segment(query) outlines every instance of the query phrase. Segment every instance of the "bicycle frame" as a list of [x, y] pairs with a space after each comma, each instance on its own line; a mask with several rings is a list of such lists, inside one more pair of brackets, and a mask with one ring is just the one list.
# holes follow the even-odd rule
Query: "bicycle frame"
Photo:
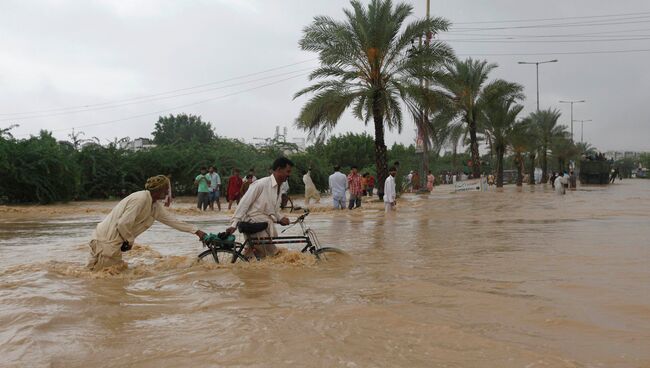
[[309, 252], [314, 253], [320, 248], [320, 244], [314, 232], [304, 224], [304, 220], [308, 213], [301, 216], [289, 227], [283, 230], [282, 233], [299, 223], [303, 236], [288, 236], [266, 237], [254, 238], [248, 237], [243, 243], [237, 242], [224, 242], [217, 245], [207, 244], [203, 244], [214, 252], [217, 250], [225, 248], [224, 245], [233, 245], [227, 248], [234, 250], [238, 255], [242, 255], [247, 246], [252, 247], [256, 245], [265, 245], [272, 244], [276, 245], [287, 244], [306, 244], [301, 250], [301, 253]]

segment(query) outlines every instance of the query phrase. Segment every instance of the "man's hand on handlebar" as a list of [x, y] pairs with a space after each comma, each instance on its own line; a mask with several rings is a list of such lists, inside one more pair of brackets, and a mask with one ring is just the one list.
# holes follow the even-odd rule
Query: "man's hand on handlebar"
[[286, 217], [282, 217], [284, 218], [280, 219], [278, 223], [282, 225], [282, 226], [286, 226], [290, 224], [291, 223], [289, 219]]
[[226, 233], [229, 235], [233, 234], [236, 230], [236, 227], [229, 227], [226, 229]]

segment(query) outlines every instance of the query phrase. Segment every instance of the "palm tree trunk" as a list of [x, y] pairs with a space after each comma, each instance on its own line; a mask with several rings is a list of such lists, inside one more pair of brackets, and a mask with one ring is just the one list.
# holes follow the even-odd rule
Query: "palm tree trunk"
[[548, 180], [547, 171], [547, 147], [544, 145], [542, 148], [541, 162], [542, 170], [542, 177], [541, 182], [545, 184]]
[[387, 160], [387, 148], [385, 144], [383, 117], [379, 105], [376, 101], [373, 106], [373, 116], [375, 131], [375, 158], [377, 173], [377, 178], [378, 182], [376, 184], [378, 192], [378, 196], [380, 200], [383, 200], [384, 190], [384, 183], [388, 175]]
[[518, 186], [522, 186], [523, 184], [524, 163], [524, 157], [518, 151], [515, 158], [515, 162], [517, 166], [517, 174], [516, 185]]
[[529, 153], [530, 164], [529, 171], [529, 183], [527, 184], [534, 185], [535, 185], [535, 175], [534, 177], [535, 171], [535, 154], [533, 153]]
[[503, 168], [504, 147], [500, 147], [498, 145], [496, 149], [497, 153], [497, 188], [503, 187], [503, 175], [504, 177]]
[[480, 167], [480, 159], [478, 146], [477, 131], [477, 126], [476, 121], [471, 120], [469, 124], [470, 142], [471, 147], [472, 165], [472, 173], [474, 178], [480, 177], [481, 168]]

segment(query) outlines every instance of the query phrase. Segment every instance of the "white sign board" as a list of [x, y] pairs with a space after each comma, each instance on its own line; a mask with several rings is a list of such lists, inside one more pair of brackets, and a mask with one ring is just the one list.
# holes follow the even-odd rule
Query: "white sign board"
[[456, 181], [454, 184], [454, 191], [456, 192], [479, 191], [485, 191], [483, 183], [479, 180], [474, 180], [472, 181]]

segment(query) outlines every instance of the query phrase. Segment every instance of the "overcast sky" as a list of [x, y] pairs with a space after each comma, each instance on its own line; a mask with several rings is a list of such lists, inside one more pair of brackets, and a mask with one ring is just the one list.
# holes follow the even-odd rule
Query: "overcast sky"
[[[300, 51], [297, 45], [304, 27], [318, 14], [342, 19], [342, 9], [349, 6], [347, 0], [74, 0], [1, 0], [0, 9], [0, 128], [17, 122], [21, 126], [12, 132], [21, 137], [46, 129], [53, 130], [56, 137], [64, 139], [73, 127], [106, 141], [127, 136], [132, 138], [150, 135], [158, 115], [183, 112], [200, 115], [215, 126], [218, 135], [247, 139], [272, 136], [276, 125], [289, 126], [289, 137], [305, 137], [292, 125], [305, 99], [292, 100], [293, 94], [308, 84], [305, 72], [317, 65], [316, 55]], [[570, 124], [570, 106], [557, 103], [562, 99], [584, 99], [588, 102], [574, 106], [574, 119], [592, 119], [584, 125], [584, 139], [602, 150], [650, 150], [649, 97], [650, 52], [583, 54], [552, 54], [650, 49], [650, 3], [646, 0], [607, 1], [603, 0], [548, 0], [544, 1], [514, 0], [431, 0], [432, 16], [443, 16], [455, 24], [450, 33], [439, 35], [453, 46], [458, 56], [484, 58], [499, 65], [493, 76], [524, 84], [527, 96], [524, 114], [535, 109], [535, 65], [517, 65], [518, 61], [559, 59], [559, 63], [540, 65], [540, 108], [555, 107], [562, 110], [561, 124]], [[349, 115], [344, 116], [335, 133], [372, 131]], [[388, 133], [387, 142], [413, 143], [413, 122], [407, 119], [403, 133]], [[593, 16], [540, 22], [476, 23], [481, 22]], [[424, 16], [425, 0], [411, 1], [418, 17]], [[580, 140], [580, 122], [573, 127], [576, 140]], [[81, 107], [79, 113], [69, 114], [69, 107]], [[466, 28], [489, 28], [520, 27], [491, 30]], [[485, 54], [539, 54], [543, 55], [490, 55]], [[544, 24], [542, 28], [524, 28]]]

